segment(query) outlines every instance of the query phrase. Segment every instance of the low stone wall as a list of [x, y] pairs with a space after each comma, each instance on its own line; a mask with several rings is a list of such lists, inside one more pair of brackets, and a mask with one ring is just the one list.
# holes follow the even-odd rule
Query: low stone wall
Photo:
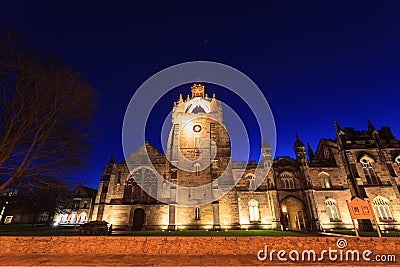
[[[78, 236], [34, 237], [0, 236], [0, 255], [8, 255], [45, 254], [52, 255], [59, 254], [120, 255], [134, 254], [139, 255], [249, 255], [256, 257], [258, 252], [268, 246], [268, 251], [274, 250], [277, 251], [282, 249], [287, 251], [296, 250], [301, 251], [307, 249], [313, 249], [319, 254], [321, 250], [330, 248], [338, 250], [337, 237], [139, 237], [117, 236], [82, 237]], [[400, 253], [400, 238], [374, 238], [363, 237], [359, 238], [344, 238], [347, 245], [342, 251], [358, 249], [361, 253], [365, 250], [370, 250], [375, 254], [395, 254]], [[400, 255], [397, 260], [400, 261]], [[274, 256], [276, 259], [276, 252]]]

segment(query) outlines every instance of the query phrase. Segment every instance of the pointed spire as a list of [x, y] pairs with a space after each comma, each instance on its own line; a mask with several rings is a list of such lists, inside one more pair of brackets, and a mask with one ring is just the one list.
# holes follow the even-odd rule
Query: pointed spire
[[186, 101], [189, 101], [190, 100], [190, 96], [188, 94], [187, 97]]
[[108, 164], [114, 164], [115, 162], [115, 158], [112, 156], [111, 156], [109, 161]]
[[374, 126], [372, 124], [369, 119], [367, 119], [368, 131], [370, 132], [374, 132], [376, 130]]
[[178, 104], [179, 102], [179, 104], [183, 103], [183, 98], [181, 93], [179, 96]]
[[214, 92], [213, 94], [213, 99], [217, 98], [216, 97], [216, 94]]
[[304, 143], [299, 139], [298, 134], [296, 134], [296, 139], [294, 145], [294, 147], [304, 147]]
[[265, 136], [263, 134], [262, 139], [262, 148], [270, 148], [271, 146], [267, 141]]
[[307, 148], [308, 156], [310, 160], [314, 158], [315, 156], [315, 155], [308, 141], [307, 144]]
[[334, 124], [336, 133], [339, 133], [341, 130], [341, 128], [336, 120], [335, 119]]

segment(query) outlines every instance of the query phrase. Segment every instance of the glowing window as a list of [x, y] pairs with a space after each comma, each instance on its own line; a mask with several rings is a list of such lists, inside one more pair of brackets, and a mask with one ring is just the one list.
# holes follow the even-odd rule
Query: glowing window
[[280, 174], [279, 177], [281, 180], [282, 184], [282, 188], [285, 189], [295, 189], [294, 181], [292, 173], [288, 172], [284, 172]]
[[360, 162], [362, 166], [364, 174], [366, 178], [368, 184], [380, 184], [380, 181], [375, 172], [372, 166], [371, 160], [365, 157], [361, 159]]
[[340, 221], [339, 213], [338, 212], [337, 205], [335, 200], [331, 198], [330, 198], [325, 201], [325, 202], [327, 209], [328, 214], [331, 221]]
[[256, 189], [255, 177], [254, 174], [247, 174], [245, 178], [246, 179], [246, 183], [248, 190], [253, 191]]
[[200, 209], [201, 208], [197, 207], [195, 209], [195, 220], [200, 220]]
[[200, 163], [195, 163], [194, 165], [196, 176], [200, 176], [200, 170], [201, 166]]
[[379, 219], [379, 220], [384, 221], [393, 220], [393, 217], [389, 206], [389, 202], [388, 199], [385, 198], [380, 196], [378, 196], [373, 199], [373, 203], [377, 214]]
[[329, 176], [330, 175], [324, 172], [322, 172], [317, 176], [319, 176], [321, 188], [331, 188], [331, 184]]
[[199, 136], [195, 136], [194, 139], [194, 147], [198, 148], [200, 144], [200, 137]]
[[258, 201], [252, 199], [248, 202], [249, 210], [249, 216], [250, 222], [258, 222], [260, 218], [259, 219], [259, 214]]

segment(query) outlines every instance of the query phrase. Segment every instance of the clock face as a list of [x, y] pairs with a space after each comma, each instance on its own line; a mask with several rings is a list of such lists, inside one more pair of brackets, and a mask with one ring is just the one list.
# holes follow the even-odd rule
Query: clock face
[[328, 148], [326, 146], [324, 149], [324, 157], [327, 159], [329, 159], [330, 153]]
[[193, 131], [196, 132], [200, 132], [202, 128], [201, 127], [200, 125], [196, 125], [193, 127]]

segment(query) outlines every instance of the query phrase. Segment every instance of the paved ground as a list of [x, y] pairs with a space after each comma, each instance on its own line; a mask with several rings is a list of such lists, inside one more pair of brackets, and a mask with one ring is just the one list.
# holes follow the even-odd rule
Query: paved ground
[[62, 267], [83, 266], [108, 266], [169, 266], [167, 267], [176, 266], [261, 266], [259, 265], [268, 266], [373, 266], [398, 267], [398, 264], [379, 264], [375, 265], [370, 263], [355, 262], [349, 263], [331, 263], [331, 262], [311, 264], [287, 262], [263, 262], [258, 261], [256, 256], [213, 256], [209, 255], [201, 256], [149, 256], [127, 255], [119, 255], [99, 256], [95, 255], [91, 256], [83, 255], [33, 255], [15, 256], [11, 255], [7, 256], [0, 256], [0, 266], [58, 266]]

